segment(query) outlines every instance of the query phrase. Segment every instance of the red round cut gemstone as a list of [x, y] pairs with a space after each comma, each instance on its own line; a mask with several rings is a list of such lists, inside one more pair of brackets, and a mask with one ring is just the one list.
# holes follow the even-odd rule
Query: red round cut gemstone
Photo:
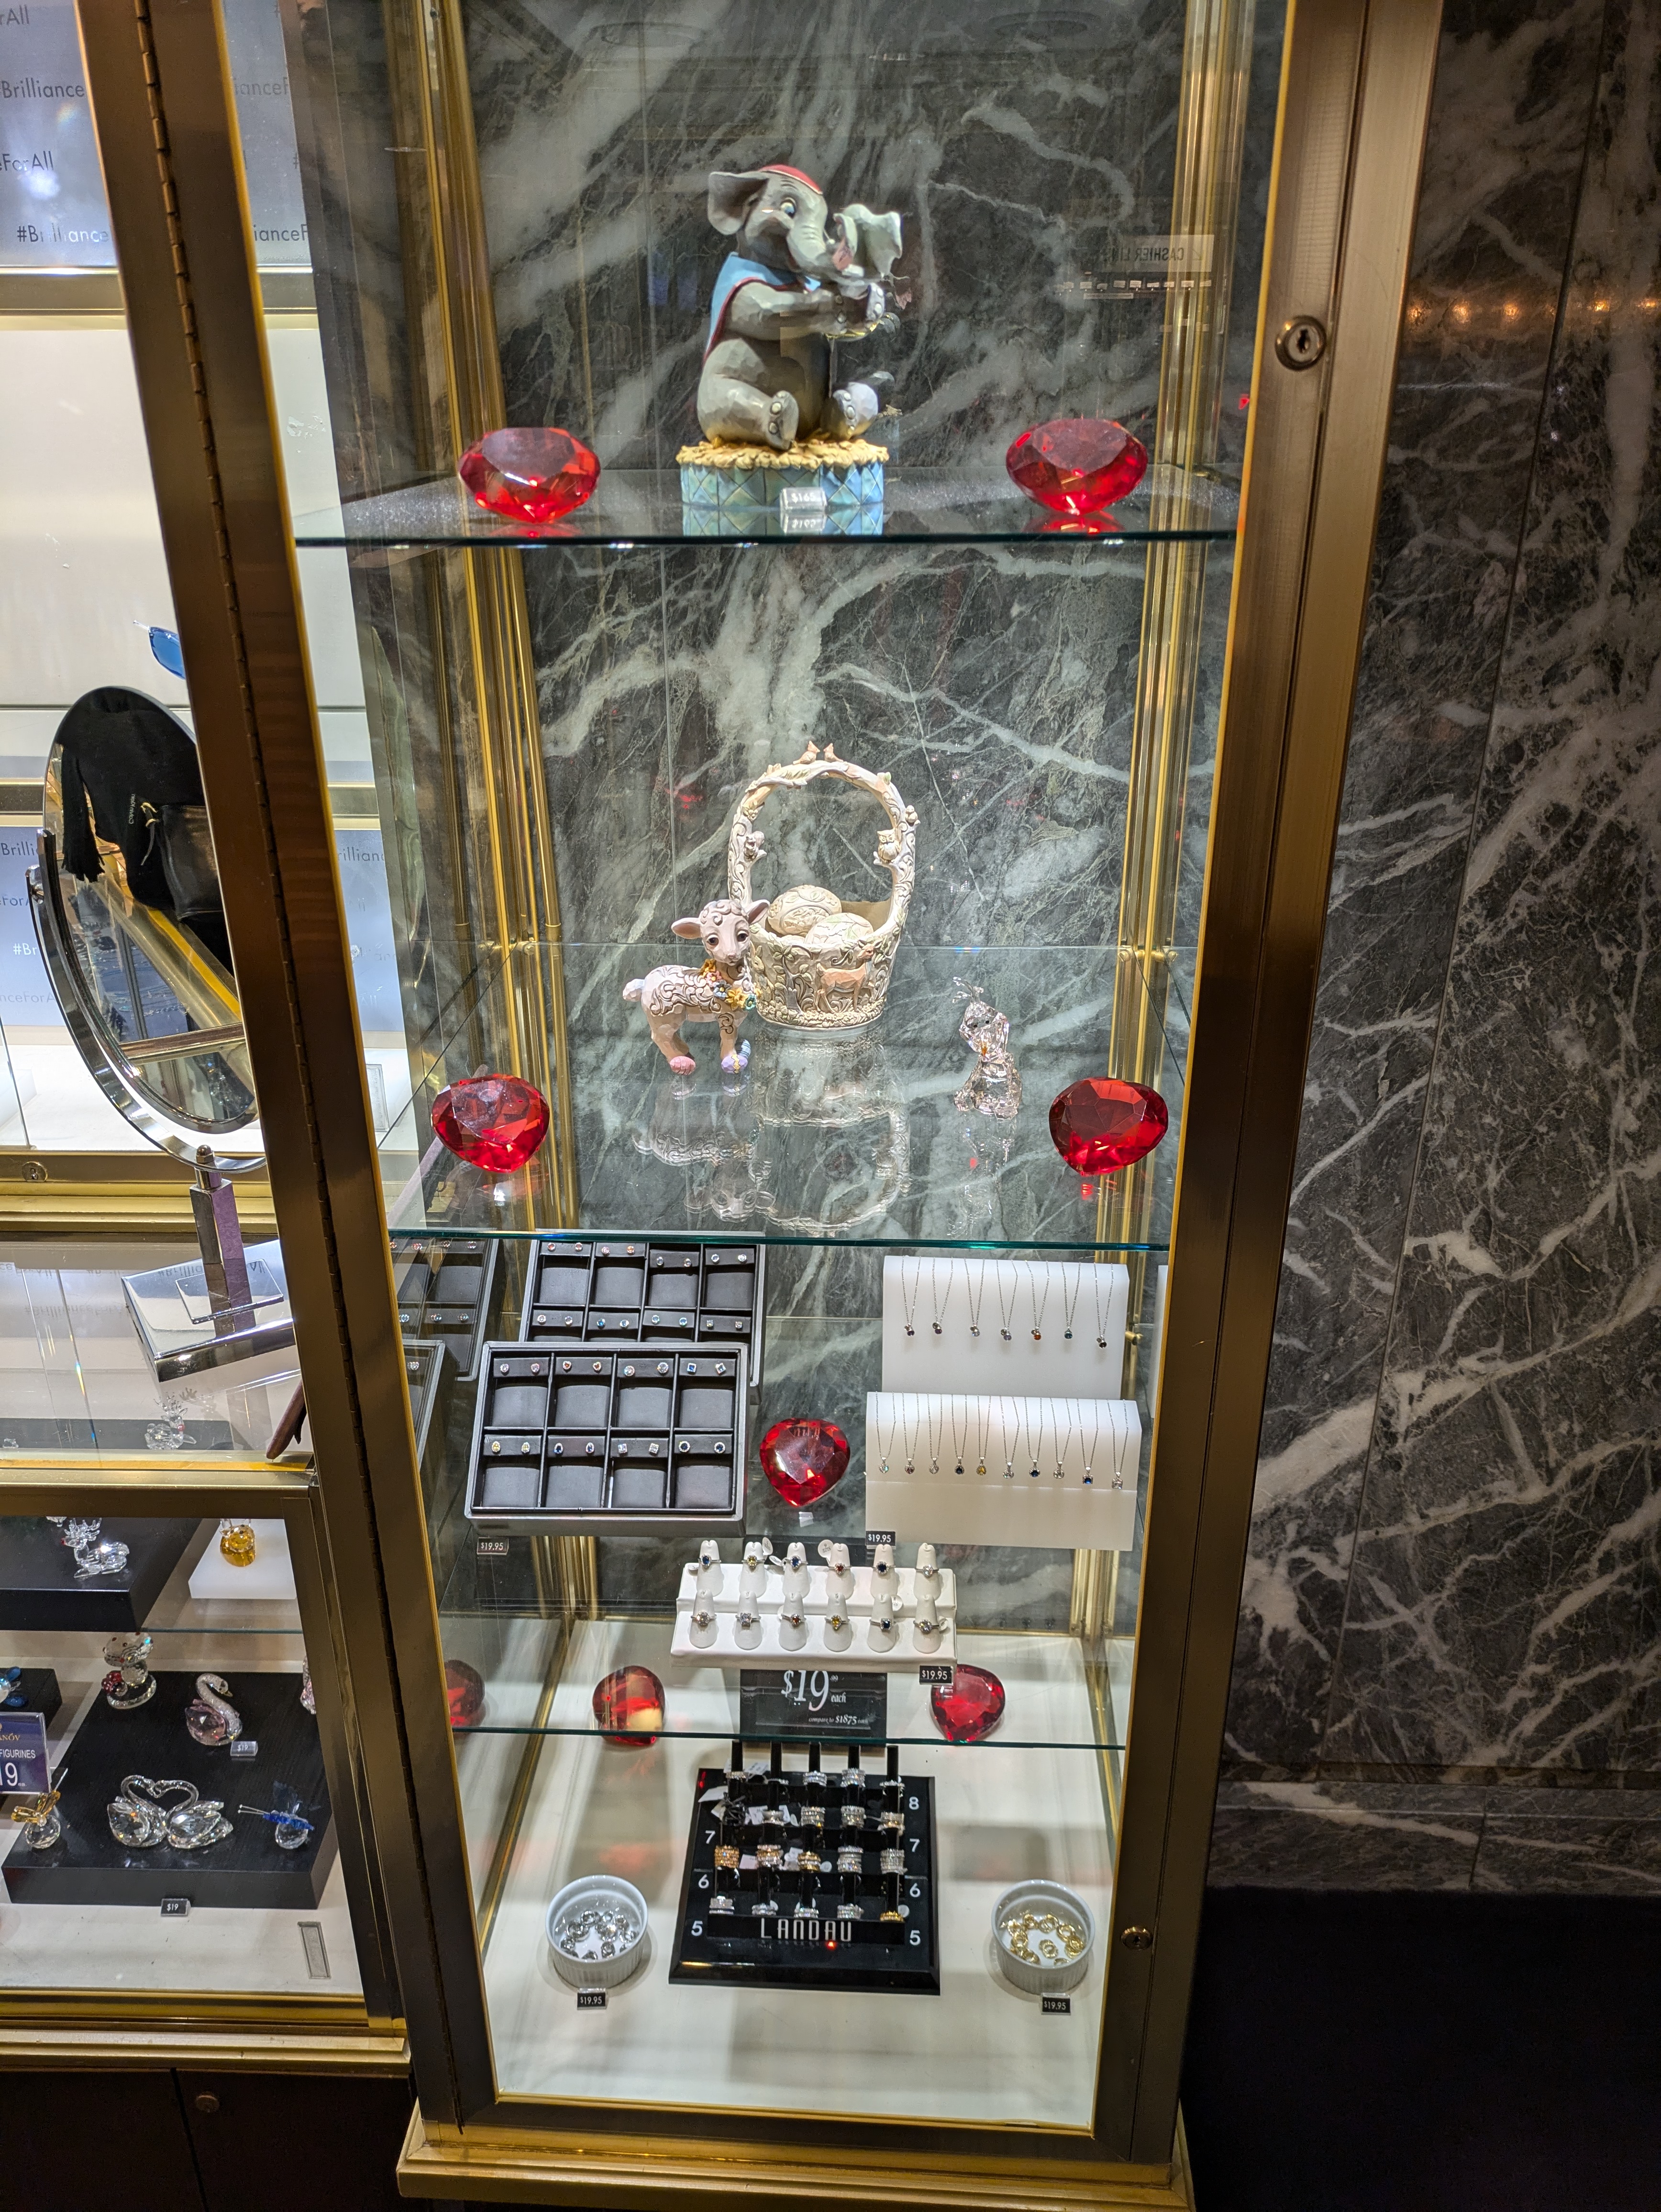
[[762, 1467], [774, 1489], [787, 1504], [801, 1508], [821, 1498], [838, 1483], [849, 1468], [849, 1447], [846, 1435], [832, 1422], [805, 1418], [788, 1418], [776, 1422], [764, 1436], [758, 1449]]
[[594, 1719], [611, 1743], [627, 1747], [650, 1746], [663, 1726], [666, 1697], [661, 1682], [648, 1668], [630, 1663], [609, 1673], [595, 1686], [591, 1700]]
[[457, 1660], [446, 1660], [445, 1671], [450, 1727], [453, 1729], [465, 1729], [476, 1726], [482, 1714], [485, 1692], [484, 1680], [478, 1670], [467, 1662]]
[[1029, 497], [1057, 513], [1077, 517], [1098, 514], [1135, 488], [1146, 471], [1148, 457], [1145, 447], [1117, 422], [1097, 418], [1063, 418], [1037, 426], [1019, 436], [1009, 447], [1005, 460], [1009, 476]]
[[435, 1133], [453, 1153], [472, 1164], [501, 1174], [511, 1173], [526, 1163], [538, 1151], [548, 1132], [550, 1115], [547, 1102], [535, 1088], [515, 1076], [489, 1073], [482, 1076], [457, 1079], [437, 1097], [430, 1118]]
[[952, 1686], [937, 1686], [931, 1691], [931, 1713], [946, 1741], [958, 1745], [976, 1743], [992, 1731], [1001, 1719], [1007, 1698], [1001, 1680], [989, 1671], [959, 1662], [956, 1665]]
[[1117, 1079], [1087, 1078], [1073, 1084], [1051, 1103], [1048, 1120], [1052, 1140], [1067, 1164], [1086, 1174], [1107, 1175], [1137, 1161], [1153, 1150], [1166, 1133], [1169, 1118], [1165, 1100], [1152, 1087]]
[[510, 519], [533, 524], [551, 523], [581, 506], [592, 495], [599, 478], [599, 464], [593, 453], [563, 428], [506, 428], [490, 433], [467, 449], [458, 465], [458, 475], [481, 506]]

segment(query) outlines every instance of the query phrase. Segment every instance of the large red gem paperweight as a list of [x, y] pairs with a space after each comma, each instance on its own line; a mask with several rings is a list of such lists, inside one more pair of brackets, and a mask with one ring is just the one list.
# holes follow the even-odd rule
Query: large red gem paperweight
[[482, 1674], [468, 1662], [457, 1660], [446, 1660], [445, 1669], [450, 1726], [454, 1729], [465, 1729], [477, 1725], [484, 1708], [485, 1686]]
[[951, 1686], [936, 1686], [931, 1692], [931, 1716], [948, 1742], [959, 1745], [977, 1742], [995, 1729], [1002, 1717], [1007, 1698], [1001, 1680], [989, 1671], [958, 1662]]
[[566, 430], [551, 428], [507, 428], [490, 433], [467, 449], [458, 465], [458, 474], [481, 506], [513, 520], [539, 525], [554, 521], [583, 504], [593, 494], [601, 470], [594, 454]]
[[611, 1743], [628, 1747], [650, 1746], [665, 1722], [665, 1695], [662, 1683], [648, 1668], [630, 1663], [609, 1673], [595, 1686], [592, 1698], [593, 1717]]
[[1087, 1174], [1110, 1174], [1141, 1158], [1154, 1148], [1166, 1133], [1169, 1117], [1165, 1101], [1153, 1088], [1119, 1079], [1086, 1079], [1074, 1083], [1052, 1103], [1049, 1115], [1050, 1132], [1057, 1150], [1071, 1167]]
[[1097, 514], [1135, 487], [1146, 471], [1148, 457], [1145, 447], [1117, 422], [1097, 418], [1064, 418], [1041, 424], [1023, 434], [1009, 447], [1005, 461], [1009, 476], [1029, 497], [1057, 513], [1076, 517]]
[[791, 1418], [777, 1421], [764, 1435], [758, 1448], [762, 1467], [775, 1491], [788, 1504], [801, 1509], [824, 1495], [843, 1478], [849, 1461], [849, 1444], [844, 1433], [834, 1423], [813, 1419]]
[[496, 1073], [456, 1080], [440, 1094], [432, 1109], [431, 1121], [435, 1133], [449, 1151], [466, 1162], [496, 1173], [509, 1174], [526, 1164], [537, 1152], [548, 1133], [550, 1116], [547, 1102], [535, 1088], [517, 1077]]

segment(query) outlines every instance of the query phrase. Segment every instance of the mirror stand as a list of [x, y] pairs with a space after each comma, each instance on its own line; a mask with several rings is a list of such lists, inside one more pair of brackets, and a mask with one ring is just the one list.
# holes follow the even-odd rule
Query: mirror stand
[[198, 1149], [192, 1205], [214, 1334], [218, 1339], [234, 1336], [248, 1328], [254, 1305], [234, 1188], [229, 1179], [216, 1171], [211, 1150], [204, 1146]]

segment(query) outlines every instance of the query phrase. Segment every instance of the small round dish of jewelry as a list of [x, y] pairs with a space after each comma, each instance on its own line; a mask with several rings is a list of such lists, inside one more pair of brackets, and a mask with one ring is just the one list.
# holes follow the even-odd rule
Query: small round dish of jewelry
[[1080, 1898], [1058, 1883], [1032, 1879], [1015, 1886], [1001, 1896], [993, 1911], [993, 1932], [1001, 1970], [1013, 1986], [1029, 1994], [1046, 1995], [1070, 1990], [1083, 1980], [1088, 1970], [1094, 1935], [1093, 1917]]
[[565, 1885], [551, 1899], [545, 1922], [554, 1967], [563, 1980], [581, 1990], [615, 1987], [629, 1978], [643, 1963], [648, 1915], [645, 1899], [636, 1888], [620, 1878], [603, 1875], [581, 1877]]

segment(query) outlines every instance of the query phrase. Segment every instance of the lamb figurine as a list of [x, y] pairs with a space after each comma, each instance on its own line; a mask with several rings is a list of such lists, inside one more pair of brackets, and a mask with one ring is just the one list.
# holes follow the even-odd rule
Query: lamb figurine
[[677, 1073], [690, 1073], [697, 1066], [680, 1032], [684, 1021], [715, 1021], [719, 1025], [722, 1070], [732, 1074], [748, 1066], [751, 1044], [737, 1041], [738, 1023], [757, 1005], [746, 964], [751, 924], [767, 910], [767, 900], [745, 904], [730, 897], [707, 902], [696, 918], [684, 917], [672, 924], [674, 935], [703, 940], [707, 957], [698, 969], [667, 963], [624, 985], [624, 999], [640, 1004], [648, 1018], [653, 1040]]

